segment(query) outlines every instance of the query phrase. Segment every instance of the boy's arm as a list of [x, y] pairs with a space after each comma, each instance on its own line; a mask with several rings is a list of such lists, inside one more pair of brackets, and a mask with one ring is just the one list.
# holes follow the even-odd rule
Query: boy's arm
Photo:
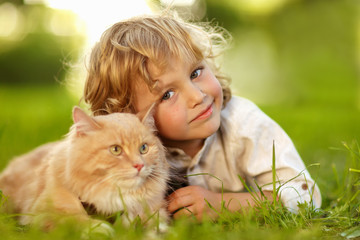
[[[175, 219], [184, 216], [194, 215], [196, 219], [200, 221], [206, 216], [212, 218], [216, 218], [218, 214], [216, 213], [221, 211], [221, 200], [225, 201], [225, 207], [230, 211], [242, 211], [248, 208], [257, 205], [253, 198], [251, 194], [247, 192], [237, 193], [225, 193], [223, 194], [215, 192], [210, 191], [199, 186], [186, 186], [188, 187], [181, 188], [172, 193], [168, 198], [168, 209]], [[263, 193], [270, 202], [272, 199], [272, 191], [264, 191]], [[257, 199], [261, 199], [265, 200], [263, 196], [260, 195], [260, 193], [256, 193], [260, 197]], [[215, 210], [210, 208], [206, 202], [207, 201]]]

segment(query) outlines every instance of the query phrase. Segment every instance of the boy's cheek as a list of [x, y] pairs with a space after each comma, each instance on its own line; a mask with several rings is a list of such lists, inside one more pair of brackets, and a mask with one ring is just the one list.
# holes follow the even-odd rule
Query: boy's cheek
[[166, 111], [158, 111], [155, 117], [155, 119], [156, 125], [161, 135], [166, 135], [177, 132], [178, 130], [182, 128], [186, 122], [186, 121], [185, 117], [180, 108], [176, 107], [174, 107]]
[[217, 95], [221, 96], [221, 99], [223, 94], [222, 88], [219, 81], [216, 79], [216, 83], [214, 85], [214, 93], [215, 91]]
[[221, 109], [223, 104], [223, 93], [222, 89], [220, 85], [218, 86], [214, 85], [216, 86], [214, 86], [210, 89], [208, 90], [210, 91], [209, 94], [210, 95], [214, 98], [216, 107]]
[[219, 81], [214, 76], [210, 78], [209, 77], [208, 81], [204, 82], [204, 88], [205, 88], [207, 93], [215, 98], [222, 98], [223, 93], [222, 92], [222, 88]]

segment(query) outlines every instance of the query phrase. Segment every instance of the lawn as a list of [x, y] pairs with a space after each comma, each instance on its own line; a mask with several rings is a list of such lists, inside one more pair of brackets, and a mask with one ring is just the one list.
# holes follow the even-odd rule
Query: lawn
[[[359, 136], [357, 125], [360, 121], [358, 112], [351, 108], [328, 108], [304, 105], [295, 108], [286, 106], [262, 105], [262, 109], [282, 125], [292, 138], [307, 165], [315, 163], [321, 163], [308, 169], [317, 181], [319, 186], [322, 191], [323, 205], [322, 209], [316, 211], [304, 205], [298, 215], [287, 212], [278, 205], [275, 206], [266, 202], [247, 214], [229, 213], [224, 210], [216, 222], [206, 221], [201, 224], [194, 222], [191, 218], [174, 221], [171, 225], [167, 233], [156, 237], [162, 239], [265, 239], [342, 239], [360, 237], [360, 207], [359, 194], [360, 188], [359, 173], [355, 171], [360, 169], [360, 151], [354, 136]], [[0, 103], [2, 111], [0, 121], [0, 169], [4, 168], [7, 162], [14, 156], [25, 152], [43, 143], [60, 139], [68, 130], [71, 124], [71, 112], [72, 106], [77, 104], [78, 100], [70, 95], [64, 87], [60, 85], [39, 87], [31, 86], [4, 86], [0, 86]], [[3, 213], [0, 217], [0, 225], [1, 239], [79, 239], [81, 232], [74, 224], [62, 226], [50, 233], [45, 233], [30, 227], [18, 226], [11, 215]], [[111, 239], [149, 239], [145, 229], [139, 224], [135, 224], [128, 229], [123, 228], [119, 223], [115, 221], [115, 234]], [[89, 239], [102, 239], [106, 237], [95, 235], [89, 235]]]
[[[237, 1], [222, 1], [206, 0], [206, 19], [213, 20], [229, 30], [234, 38], [234, 48], [224, 57], [224, 69], [233, 79], [232, 88], [240, 95], [251, 99], [267, 114], [281, 125], [290, 136], [322, 193], [322, 208], [317, 210], [302, 205], [298, 215], [287, 212], [280, 206], [265, 202], [246, 214], [228, 213], [225, 207], [217, 221], [206, 221], [200, 224], [189, 218], [172, 222], [167, 233], [156, 237], [160, 239], [179, 240], [194, 239], [360, 239], [360, 151], [359, 147], [360, 129], [359, 46], [359, 5], [357, 0], [328, 1], [324, 0], [293, 0], [268, 16], [257, 16], [240, 9]], [[62, 83], [68, 70], [67, 62], [76, 59], [83, 45], [82, 36], [56, 36], [39, 26], [47, 26], [52, 16], [62, 13], [40, 5], [24, 5], [16, 1], [23, 14], [26, 34], [18, 40], [0, 38], [0, 171], [15, 156], [26, 152], [46, 142], [58, 140], [67, 133], [72, 122], [71, 115], [72, 107], [78, 104], [79, 99], [68, 92]], [[0, 198], [0, 239], [79, 239], [82, 232], [78, 225], [70, 223], [48, 233], [29, 227], [19, 226], [13, 216], [3, 212], [1, 207], [6, 198]], [[150, 239], [145, 229], [136, 222], [127, 230], [116, 220], [114, 239]], [[70, 14], [63, 23], [65, 29], [72, 29], [74, 20]], [[105, 239], [102, 235], [90, 234], [88, 239]], [[27, 29], [37, 29], [33, 33]], [[280, 3], [285, 1], [268, 1]]]

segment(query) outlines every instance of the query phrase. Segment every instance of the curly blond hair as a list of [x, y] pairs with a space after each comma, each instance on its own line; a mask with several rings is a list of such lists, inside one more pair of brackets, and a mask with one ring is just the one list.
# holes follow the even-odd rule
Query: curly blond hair
[[147, 61], [155, 63], [159, 68], [165, 70], [168, 60], [173, 57], [193, 62], [205, 59], [210, 66], [222, 86], [224, 99], [224, 107], [231, 97], [230, 79], [222, 74], [216, 60], [227, 46], [230, 36], [224, 29], [207, 23], [198, 24], [185, 22], [174, 14], [168, 13], [150, 16], [140, 16], [116, 23], [104, 32], [100, 40], [93, 48], [90, 57], [84, 92], [84, 98], [94, 115], [108, 114], [114, 112], [136, 112], [133, 106], [135, 95], [134, 87], [139, 78], [148, 85], [150, 92], [154, 85], [147, 68]]

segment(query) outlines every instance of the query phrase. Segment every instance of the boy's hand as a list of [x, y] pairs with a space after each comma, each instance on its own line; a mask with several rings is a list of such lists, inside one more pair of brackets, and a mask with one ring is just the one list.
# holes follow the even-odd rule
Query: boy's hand
[[216, 217], [217, 213], [207, 205], [206, 200], [217, 210], [219, 210], [221, 205], [221, 193], [212, 192], [203, 188], [199, 186], [188, 186], [179, 189], [174, 192], [168, 196], [168, 211], [173, 214], [174, 219], [184, 216], [194, 215], [197, 220], [201, 221], [205, 215], [211, 217]]

